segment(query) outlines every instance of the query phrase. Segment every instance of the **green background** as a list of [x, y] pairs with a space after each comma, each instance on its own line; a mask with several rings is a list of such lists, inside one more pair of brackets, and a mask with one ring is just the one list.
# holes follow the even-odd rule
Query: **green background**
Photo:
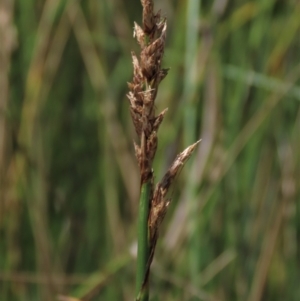
[[[161, 83], [156, 103], [157, 113], [168, 106], [168, 112], [158, 134], [159, 144], [154, 164], [155, 178], [158, 182], [178, 152], [201, 137], [200, 145], [178, 178], [170, 194], [172, 202], [162, 228], [152, 268], [151, 291], [154, 300], [267, 301], [297, 301], [300, 297], [300, 65], [300, 1], [278, 0], [235, 1], [155, 0], [155, 10], [161, 9], [168, 20], [167, 39], [163, 67], [171, 67], [168, 77]], [[131, 122], [127, 98], [127, 84], [132, 78], [131, 51], [140, 51], [132, 34], [134, 21], [141, 23], [141, 5], [139, 0], [17, 0], [0, 2], [0, 299], [4, 301], [68, 300], [72, 297], [84, 300], [134, 300], [136, 226], [139, 189], [139, 176], [132, 143], [136, 136]]]

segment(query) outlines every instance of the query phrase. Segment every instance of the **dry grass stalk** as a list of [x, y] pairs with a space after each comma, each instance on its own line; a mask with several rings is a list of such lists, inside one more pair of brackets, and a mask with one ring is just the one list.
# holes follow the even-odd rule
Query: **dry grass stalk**
[[130, 103], [130, 109], [133, 122], [138, 137], [139, 143], [134, 145], [141, 176], [141, 186], [148, 182], [151, 186], [149, 198], [150, 208], [148, 219], [149, 242], [150, 254], [148, 260], [147, 269], [144, 280], [144, 284], [147, 282], [151, 263], [153, 256], [158, 235], [159, 227], [166, 213], [167, 208], [170, 201], [165, 199], [168, 190], [179, 170], [190, 156], [193, 152], [198, 142], [190, 146], [186, 150], [179, 154], [161, 181], [157, 184], [155, 190], [153, 184], [153, 177], [152, 162], [156, 152], [158, 141], [157, 136], [157, 132], [162, 121], [168, 109], [163, 110], [160, 114], [155, 115], [155, 100], [160, 82], [164, 79], [169, 70], [161, 67], [165, 44], [167, 27], [166, 18], [162, 18], [160, 12], [153, 13], [153, 0], [141, 0], [143, 8], [143, 25], [141, 28], [136, 22], [134, 25], [134, 34], [141, 48], [139, 59], [134, 52], [132, 52], [133, 72], [133, 80], [128, 85], [130, 91], [127, 95]]

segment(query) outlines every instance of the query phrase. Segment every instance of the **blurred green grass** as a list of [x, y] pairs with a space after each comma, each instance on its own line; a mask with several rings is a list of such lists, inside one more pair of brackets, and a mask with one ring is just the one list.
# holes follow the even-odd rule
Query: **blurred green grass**
[[[300, 3], [291, 0], [237, 1], [155, 0], [156, 10], [161, 9], [168, 19], [168, 34], [164, 66], [172, 68], [159, 90], [157, 109], [170, 108], [160, 131], [158, 151], [154, 165], [157, 177], [162, 175], [178, 151], [197, 139], [203, 139], [197, 152], [182, 172], [171, 194], [173, 201], [162, 231], [152, 270], [152, 292], [160, 300], [273, 300], [298, 300], [300, 295], [299, 283], [300, 275], [300, 105], [300, 66], [299, 61]], [[126, 98], [127, 84], [132, 74], [130, 50], [138, 50], [132, 35], [133, 21], [141, 21], [141, 6], [139, 0], [85, 1], [68, 0], [22, 1], [0, 1], [0, 300], [57, 300], [58, 294], [86, 300], [133, 300], [134, 289], [135, 259], [130, 254], [136, 238], [136, 220], [139, 180], [132, 144], [135, 134], [132, 127]]]

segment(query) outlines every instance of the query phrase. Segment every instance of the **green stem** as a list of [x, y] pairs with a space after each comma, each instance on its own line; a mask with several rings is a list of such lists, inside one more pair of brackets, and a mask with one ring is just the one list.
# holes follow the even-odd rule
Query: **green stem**
[[149, 233], [148, 224], [149, 206], [151, 187], [151, 181], [142, 184], [140, 198], [139, 206], [138, 227], [138, 245], [137, 264], [136, 287], [136, 300], [141, 301], [149, 301], [149, 286], [146, 282], [146, 286], [142, 288], [142, 287], [147, 269], [147, 265], [149, 257]]

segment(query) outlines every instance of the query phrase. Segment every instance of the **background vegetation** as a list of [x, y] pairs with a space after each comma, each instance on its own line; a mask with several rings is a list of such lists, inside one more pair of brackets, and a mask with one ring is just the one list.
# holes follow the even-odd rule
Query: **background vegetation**
[[[162, 175], [176, 154], [197, 139], [202, 138], [198, 150], [180, 176], [171, 194], [173, 200], [164, 225], [152, 269], [152, 292], [161, 300], [237, 300], [256, 301], [299, 300], [300, 292], [300, 85], [300, 2], [295, 0], [212, 1], [186, 0], [163, 0], [154, 2], [168, 19], [167, 47], [163, 66], [172, 68], [160, 87], [157, 109], [170, 107], [159, 134], [159, 145], [155, 163], [156, 175]], [[133, 21], [141, 22], [141, 6], [139, 0], [27, 0], [6, 1], [0, 0], [0, 300], [58, 300], [67, 300], [65, 296], [90, 300], [134, 300], [135, 259], [131, 254], [136, 238], [136, 219], [139, 179], [132, 143], [135, 136], [126, 99], [127, 83], [132, 75], [130, 51], [139, 49], [132, 35]]]

